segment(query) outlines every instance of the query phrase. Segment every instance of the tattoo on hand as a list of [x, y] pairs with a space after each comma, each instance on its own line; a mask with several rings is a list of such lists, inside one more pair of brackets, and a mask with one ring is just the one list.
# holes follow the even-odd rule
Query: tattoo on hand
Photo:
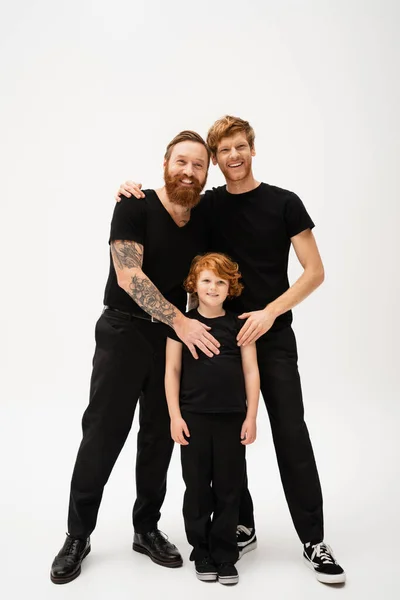
[[132, 241], [123, 240], [121, 241], [114, 241], [111, 245], [111, 251], [115, 266], [120, 269], [127, 268], [141, 268], [143, 261], [143, 245], [137, 243]]
[[129, 294], [140, 307], [155, 318], [172, 327], [174, 318], [177, 316], [177, 312], [174, 306], [165, 299], [153, 283], [146, 277], [142, 277], [135, 275], [132, 279], [129, 289]]

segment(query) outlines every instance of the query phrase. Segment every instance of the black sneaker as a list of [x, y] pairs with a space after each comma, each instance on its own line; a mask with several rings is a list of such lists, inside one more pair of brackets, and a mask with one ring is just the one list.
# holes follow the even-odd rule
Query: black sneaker
[[342, 567], [338, 563], [334, 557], [332, 550], [328, 545], [323, 542], [313, 545], [310, 543], [305, 544], [303, 555], [305, 563], [314, 571], [318, 580], [323, 583], [333, 584], [344, 583], [346, 579], [345, 573]]
[[238, 525], [236, 530], [236, 534], [237, 544], [239, 552], [239, 556], [238, 560], [245, 554], [257, 548], [257, 540], [254, 528], [249, 528], [243, 525]]
[[210, 557], [206, 557], [200, 560], [195, 561], [195, 570], [197, 578], [202, 581], [216, 581], [218, 574], [216, 566]]
[[218, 576], [218, 580], [220, 584], [227, 585], [233, 585], [237, 584], [239, 580], [239, 576], [237, 570], [234, 565], [234, 564], [230, 562], [225, 562], [227, 563], [222, 563], [217, 566]]

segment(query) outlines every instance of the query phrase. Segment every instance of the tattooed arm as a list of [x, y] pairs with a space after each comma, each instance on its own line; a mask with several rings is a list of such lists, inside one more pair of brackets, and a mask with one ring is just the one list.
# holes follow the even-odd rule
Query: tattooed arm
[[172, 327], [174, 326], [174, 319], [179, 315], [183, 317], [182, 313], [173, 305], [167, 301], [142, 270], [143, 256], [143, 245], [132, 241], [118, 240], [111, 243], [111, 250], [115, 269], [119, 286], [145, 311], [150, 315]]
[[185, 317], [175, 306], [168, 302], [157, 288], [142, 270], [143, 258], [143, 245], [133, 241], [123, 240], [111, 241], [111, 252], [119, 286], [145, 311], [156, 319], [172, 327], [180, 338], [188, 347], [194, 357], [198, 358], [195, 347], [199, 348], [209, 357], [219, 353], [217, 340], [207, 331], [211, 329], [199, 321]]

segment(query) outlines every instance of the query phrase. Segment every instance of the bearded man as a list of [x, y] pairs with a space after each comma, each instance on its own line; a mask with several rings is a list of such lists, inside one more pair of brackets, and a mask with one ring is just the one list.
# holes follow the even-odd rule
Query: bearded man
[[166, 490], [166, 478], [173, 447], [164, 388], [165, 348], [168, 330], [171, 326], [197, 359], [196, 346], [209, 356], [217, 354], [219, 345], [203, 323], [184, 316], [186, 297], [182, 284], [194, 256], [207, 250], [207, 214], [202, 204], [198, 205], [208, 172], [210, 153], [203, 139], [195, 132], [183, 131], [168, 144], [164, 160], [164, 187], [157, 190], [147, 190], [145, 202], [133, 202], [125, 198], [116, 205], [111, 225], [110, 244], [110, 270], [104, 297], [105, 308], [97, 323], [95, 332], [96, 344], [90, 390], [90, 400], [82, 421], [83, 437], [78, 453], [72, 477], [68, 518], [68, 533], [64, 545], [52, 563], [51, 580], [57, 584], [70, 582], [80, 574], [82, 561], [91, 550], [90, 535], [94, 529], [105, 485], [131, 428], [137, 401], [140, 401], [139, 430], [137, 443], [136, 474], [137, 497], [133, 509], [134, 540], [133, 549], [148, 556], [157, 564], [168, 567], [182, 566], [182, 558], [177, 548], [164, 537], [157, 527]]

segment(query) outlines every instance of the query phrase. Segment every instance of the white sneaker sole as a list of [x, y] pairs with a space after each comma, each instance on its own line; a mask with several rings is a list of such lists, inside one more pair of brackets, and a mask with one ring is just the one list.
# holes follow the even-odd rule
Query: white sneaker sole
[[237, 576], [222, 577], [218, 577], [218, 581], [223, 585], [234, 585], [238, 583], [239, 581], [239, 575], [235, 575]]
[[239, 555], [238, 560], [240, 560], [241, 559], [243, 555], [256, 549], [257, 547], [257, 540], [254, 541], [241, 548], [239, 546]]
[[323, 583], [331, 584], [335, 584], [344, 583], [346, 580], [346, 576], [344, 572], [340, 574], [332, 575], [321, 573], [315, 570], [314, 566], [312, 564], [308, 559], [303, 556], [303, 560], [306, 565], [315, 573], [317, 580]]
[[200, 573], [196, 571], [196, 577], [201, 581], [216, 581], [218, 576], [217, 573]]

